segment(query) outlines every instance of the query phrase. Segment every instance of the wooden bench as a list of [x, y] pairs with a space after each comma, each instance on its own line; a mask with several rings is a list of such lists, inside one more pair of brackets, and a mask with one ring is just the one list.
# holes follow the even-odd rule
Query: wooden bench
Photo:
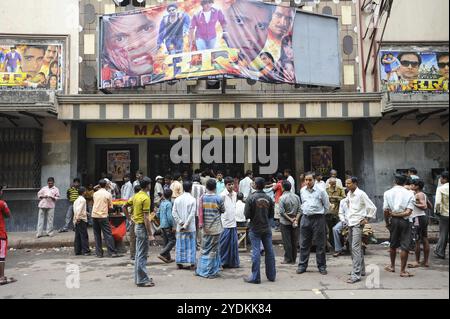
[[240, 252], [246, 252], [247, 250], [247, 234], [248, 228], [246, 227], [237, 227], [238, 237], [238, 247]]

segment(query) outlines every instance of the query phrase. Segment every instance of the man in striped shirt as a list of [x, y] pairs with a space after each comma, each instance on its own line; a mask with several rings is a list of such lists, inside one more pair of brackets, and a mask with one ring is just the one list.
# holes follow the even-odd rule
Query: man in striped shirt
[[66, 232], [70, 229], [74, 229], [73, 220], [74, 213], [73, 210], [73, 205], [76, 200], [79, 196], [79, 189], [81, 182], [79, 178], [75, 178], [74, 177], [72, 186], [67, 190], [67, 197], [69, 201], [69, 205], [68, 209], [66, 213], [65, 223], [64, 227], [58, 232]]
[[220, 235], [223, 230], [221, 216], [225, 211], [223, 200], [219, 195], [216, 195], [216, 181], [213, 179], [209, 179], [206, 184], [207, 193], [202, 197], [200, 205], [202, 209], [202, 215], [200, 215], [200, 228], [203, 228], [203, 235], [201, 255], [197, 266], [196, 273], [199, 276], [212, 279], [218, 277], [221, 265], [221, 260], [219, 252], [219, 245]]

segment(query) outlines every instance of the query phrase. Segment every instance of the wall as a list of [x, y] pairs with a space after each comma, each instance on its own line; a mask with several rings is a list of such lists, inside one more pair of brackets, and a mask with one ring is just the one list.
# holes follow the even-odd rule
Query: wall
[[418, 170], [418, 175], [423, 178], [426, 184], [425, 189], [426, 192], [434, 195], [435, 189], [435, 182], [432, 177], [431, 173], [431, 169], [436, 168], [449, 168], [449, 141], [448, 124], [442, 126], [439, 119], [429, 119], [419, 126], [415, 120], [401, 120], [393, 126], [391, 121], [387, 120], [380, 121], [373, 129], [374, 158], [376, 185], [376, 199], [378, 203], [382, 203], [382, 196], [385, 191], [391, 187], [395, 170], [414, 167]]
[[38, 1], [34, 0], [16, 0], [12, 1], [2, 1], [0, 8], [0, 20], [1, 22], [0, 33], [4, 34], [45, 35], [69, 35], [69, 69], [65, 69], [69, 76], [69, 92], [72, 94], [78, 94], [78, 69], [79, 63], [78, 59], [79, 35], [79, 5], [78, 0], [42, 0]]

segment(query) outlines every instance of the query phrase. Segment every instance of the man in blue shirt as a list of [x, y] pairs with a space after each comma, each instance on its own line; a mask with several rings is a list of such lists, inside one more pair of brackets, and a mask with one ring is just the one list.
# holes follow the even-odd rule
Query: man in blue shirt
[[158, 258], [166, 263], [170, 263], [174, 261], [171, 257], [170, 252], [175, 246], [176, 242], [174, 224], [172, 213], [172, 204], [171, 200], [172, 194], [172, 189], [164, 189], [164, 197], [160, 204], [160, 206], [157, 215], [160, 221], [160, 225], [164, 242], [164, 246]]
[[302, 215], [300, 226], [300, 261], [298, 265], [297, 274], [305, 273], [308, 266], [310, 251], [313, 241], [315, 242], [316, 248], [316, 260], [319, 271], [322, 275], [327, 275], [326, 264], [326, 225], [325, 214], [329, 209], [330, 205], [328, 196], [325, 190], [315, 185], [315, 173], [311, 172], [305, 173], [305, 179], [306, 187], [301, 188], [301, 199], [302, 203], [301, 207], [303, 216]]
[[223, 173], [220, 171], [218, 171], [216, 177], [216, 194], [219, 195], [224, 191], [225, 187], [225, 183], [223, 179]]

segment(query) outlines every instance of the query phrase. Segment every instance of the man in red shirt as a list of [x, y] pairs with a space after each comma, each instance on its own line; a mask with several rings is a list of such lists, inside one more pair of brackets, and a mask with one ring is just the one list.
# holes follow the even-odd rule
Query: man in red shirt
[[[17, 281], [13, 278], [8, 278], [4, 276], [5, 262], [6, 257], [7, 253], [7, 236], [4, 218], [10, 217], [10, 211], [5, 201], [0, 199], [0, 280], [0, 285], [3, 285]], [[0, 198], [3, 193], [1, 185], [0, 187]]]
[[283, 193], [282, 183], [284, 179], [284, 178], [283, 174], [279, 173], [277, 175], [277, 182], [276, 184], [272, 184], [274, 194], [275, 204], [275, 212], [274, 216], [276, 231], [279, 231], [280, 227], [279, 221], [280, 219], [279, 206], [279, 202], [281, 197]]

